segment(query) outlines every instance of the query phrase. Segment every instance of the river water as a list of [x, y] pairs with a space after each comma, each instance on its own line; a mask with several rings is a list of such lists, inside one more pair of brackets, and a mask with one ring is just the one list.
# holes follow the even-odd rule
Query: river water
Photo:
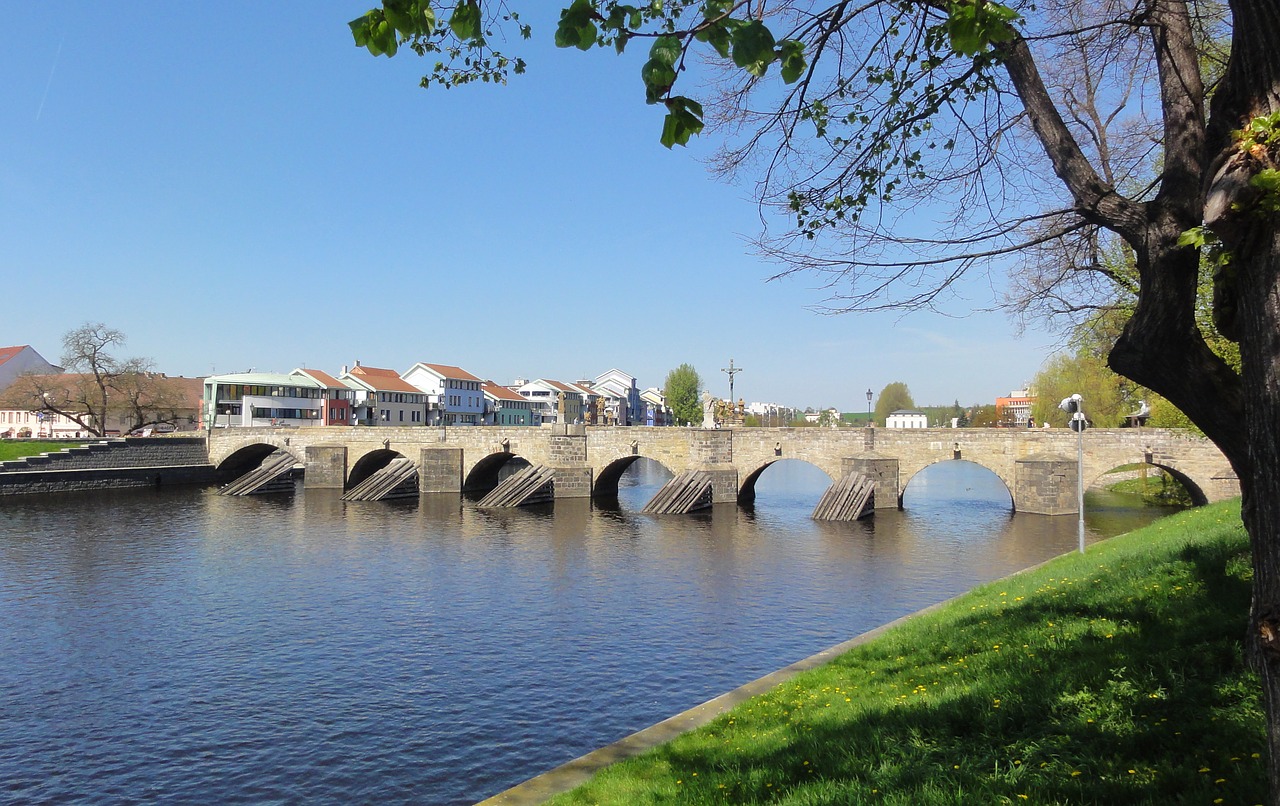
[[[993, 474], [967, 462], [944, 462], [916, 477], [905, 492], [904, 506], [856, 523], [819, 524], [808, 517], [829, 479], [806, 463], [790, 460], [773, 465], [760, 479], [753, 508], [719, 505], [711, 513], [657, 518], [637, 513], [669, 474], [642, 460], [627, 473], [616, 506], [566, 500], [544, 508], [486, 512], [453, 495], [379, 503], [342, 503], [332, 491], [230, 499], [200, 487], [0, 499], [0, 801], [19, 803], [470, 803], [873, 627], [1077, 547], [1077, 518], [1011, 514], [1008, 492]], [[1088, 540], [1123, 532], [1164, 514], [1089, 496]]]

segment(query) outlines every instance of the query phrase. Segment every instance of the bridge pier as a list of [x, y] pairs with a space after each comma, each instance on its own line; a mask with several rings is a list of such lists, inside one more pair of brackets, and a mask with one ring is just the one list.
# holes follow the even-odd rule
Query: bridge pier
[[861, 474], [875, 482], [875, 509], [900, 508], [901, 487], [900, 482], [900, 464], [899, 459], [872, 452], [841, 459], [842, 478], [855, 474]]
[[1078, 497], [1079, 477], [1078, 464], [1075, 459], [1051, 454], [1034, 454], [1015, 461], [1014, 488], [1012, 492], [1015, 511], [1048, 515], [1078, 514]]
[[347, 476], [347, 450], [346, 446], [326, 445], [315, 445], [305, 447], [305, 462], [304, 489], [344, 489]]
[[422, 493], [454, 493], [461, 494], [463, 474], [463, 452], [461, 448], [445, 448], [433, 447], [420, 449], [420, 489]]

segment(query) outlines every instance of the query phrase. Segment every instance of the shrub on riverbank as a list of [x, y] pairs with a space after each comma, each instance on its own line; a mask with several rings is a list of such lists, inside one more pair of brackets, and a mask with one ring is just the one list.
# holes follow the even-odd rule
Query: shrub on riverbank
[[1187, 511], [961, 597], [753, 700], [642, 757], [606, 768], [587, 784], [553, 803], [684, 803], [909, 804], [1262, 803], [1266, 794], [1264, 722], [1258, 681], [1241, 660], [1252, 570], [1236, 502]]

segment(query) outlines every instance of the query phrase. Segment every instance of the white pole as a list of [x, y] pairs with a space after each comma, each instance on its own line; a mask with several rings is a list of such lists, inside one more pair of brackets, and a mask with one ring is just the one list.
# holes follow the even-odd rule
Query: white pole
[[1083, 554], [1085, 550], [1085, 520], [1083, 474], [1083, 435], [1085, 428], [1085, 419], [1083, 413], [1079, 412], [1073, 416], [1079, 419], [1078, 438], [1078, 488], [1077, 492], [1078, 514], [1078, 542], [1079, 552]]

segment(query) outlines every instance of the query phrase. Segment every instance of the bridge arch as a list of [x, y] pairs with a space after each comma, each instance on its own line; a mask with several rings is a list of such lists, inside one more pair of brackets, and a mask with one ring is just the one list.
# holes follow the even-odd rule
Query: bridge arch
[[347, 489], [354, 488], [380, 470], [388, 466], [396, 458], [408, 458], [401, 452], [386, 448], [377, 448], [368, 451], [357, 458], [351, 467], [345, 485]]
[[610, 461], [600, 470], [596, 474], [592, 487], [592, 496], [596, 498], [617, 498], [619, 494], [619, 482], [624, 473], [636, 462], [643, 459], [653, 462], [674, 476], [675, 474], [666, 464], [654, 458], [637, 453], [624, 455]]
[[914, 469], [909, 477], [905, 477], [901, 485], [897, 502], [899, 509], [903, 509], [905, 496], [913, 481], [929, 469], [953, 463], [964, 464], [974, 467], [980, 468], [1000, 482], [1008, 497], [1010, 511], [1017, 511], [1017, 501], [1013, 492], [1014, 486], [1010, 479], [1005, 478], [999, 471], [981, 462], [963, 458], [942, 458]]
[[1133, 463], [1125, 463], [1109, 468], [1086, 483], [1086, 489], [1105, 483], [1106, 476], [1118, 468], [1129, 465], [1138, 464], [1159, 469], [1166, 472], [1180, 484], [1186, 492], [1191, 501], [1192, 506], [1201, 506], [1209, 503], [1210, 499], [1201, 483], [1171, 463], [1155, 461], [1145, 461]]
[[469, 492], [490, 491], [509, 475], [531, 465], [531, 462], [518, 454], [508, 451], [495, 451], [484, 456], [474, 463], [465, 474], [462, 490]]
[[265, 441], [251, 441], [233, 449], [215, 464], [219, 477], [225, 480], [235, 479], [258, 467], [266, 457], [278, 450], [283, 450], [291, 455], [299, 463], [304, 462], [298, 453], [285, 446]]
[[826, 476], [828, 486], [836, 480], [828, 470], [815, 462], [795, 457], [780, 457], [767, 459], [747, 473], [740, 481], [737, 499], [739, 504], [752, 504], [756, 499], [756, 485], [763, 473], [773, 465], [782, 462], [797, 462], [819, 470]]

